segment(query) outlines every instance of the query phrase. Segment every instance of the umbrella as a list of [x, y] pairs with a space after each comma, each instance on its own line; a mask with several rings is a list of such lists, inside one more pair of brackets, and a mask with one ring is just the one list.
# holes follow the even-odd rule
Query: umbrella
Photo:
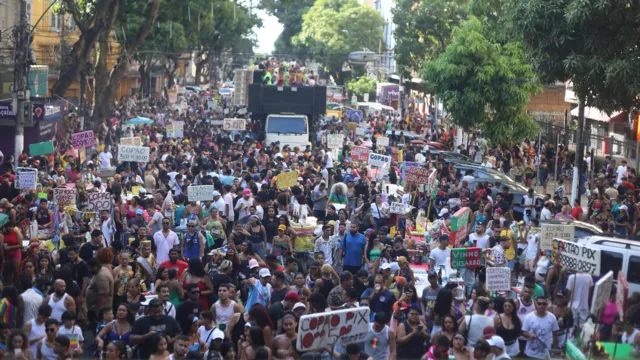
[[132, 125], [139, 125], [150, 124], [154, 122], [153, 120], [148, 118], [142, 117], [135, 117], [137, 118], [133, 118], [127, 121], [127, 124]]

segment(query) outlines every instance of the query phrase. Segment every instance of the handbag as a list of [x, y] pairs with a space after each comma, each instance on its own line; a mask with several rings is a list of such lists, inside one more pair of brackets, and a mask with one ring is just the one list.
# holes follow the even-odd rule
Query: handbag
[[383, 215], [377, 204], [374, 201], [374, 204], [376, 207], [378, 211], [380, 218], [379, 218], [381, 223], [384, 224], [388, 223], [389, 219], [389, 217], [383, 216]]

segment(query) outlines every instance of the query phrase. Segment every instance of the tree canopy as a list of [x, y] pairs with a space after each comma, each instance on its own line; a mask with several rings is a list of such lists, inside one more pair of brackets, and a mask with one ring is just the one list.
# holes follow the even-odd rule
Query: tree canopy
[[363, 96], [365, 94], [374, 94], [376, 90], [377, 79], [375, 78], [367, 77], [365, 74], [357, 79], [349, 82], [347, 86], [349, 91], [359, 96]]
[[302, 29], [291, 41], [296, 46], [301, 46], [307, 49], [308, 57], [321, 63], [331, 71], [340, 70], [347, 59], [349, 53], [360, 50], [376, 50], [383, 41], [382, 27], [384, 20], [374, 8], [359, 4], [357, 0], [316, 0], [314, 4], [303, 16]]
[[524, 61], [523, 52], [518, 43], [497, 44], [489, 40], [484, 32], [483, 26], [477, 18], [471, 16], [464, 24], [453, 29], [451, 42], [437, 59], [424, 65], [422, 75], [443, 101], [456, 124], [468, 129], [481, 128], [489, 139], [497, 143], [510, 144], [519, 141], [522, 137], [534, 135], [538, 128], [534, 121], [527, 115], [525, 107], [531, 95], [541, 90], [529, 65]]

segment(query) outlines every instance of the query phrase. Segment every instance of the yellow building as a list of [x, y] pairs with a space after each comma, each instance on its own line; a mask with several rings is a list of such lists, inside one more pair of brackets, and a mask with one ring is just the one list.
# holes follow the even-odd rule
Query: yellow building
[[[66, 49], [65, 55], [79, 38], [79, 31], [70, 15], [55, 14], [50, 9], [42, 18], [34, 30], [33, 50], [36, 56], [37, 65], [45, 65], [49, 66], [48, 85], [48, 96], [51, 96], [51, 89], [55, 84], [59, 76], [62, 59], [62, 48]], [[55, 0], [27, 0], [27, 11], [32, 27]], [[132, 66], [120, 84], [117, 94], [117, 98], [131, 93], [131, 89], [139, 87], [138, 82], [139, 78], [136, 67]], [[109, 45], [109, 51], [107, 61], [107, 69], [112, 69], [117, 59], [120, 49], [119, 44], [112, 35]], [[80, 98], [80, 86], [79, 78], [74, 80], [65, 93], [66, 98]], [[91, 99], [93, 95], [93, 77], [88, 77], [88, 82], [86, 88], [86, 98]], [[93, 63], [95, 52], [89, 62]]]

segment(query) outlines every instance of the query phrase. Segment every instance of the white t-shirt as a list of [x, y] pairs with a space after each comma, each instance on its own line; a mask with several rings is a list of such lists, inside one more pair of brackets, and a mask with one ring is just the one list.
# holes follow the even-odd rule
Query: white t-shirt
[[541, 211], [540, 220], [549, 220], [553, 218], [553, 216], [550, 210], [545, 207]]
[[174, 231], [170, 231], [167, 237], [165, 237], [161, 230], [153, 235], [157, 250], [156, 255], [156, 260], [157, 264], [161, 264], [165, 261], [169, 260], [169, 251], [174, 247], [179, 245], [180, 243], [176, 233]]
[[225, 204], [225, 208], [224, 206], [222, 210], [223, 212], [223, 216], [224, 216], [228, 219], [230, 217], [226, 208], [226, 205], [228, 205], [229, 211], [232, 211], [233, 209], [233, 197], [231, 193], [226, 193], [223, 197]]
[[469, 346], [475, 346], [478, 340], [482, 339], [485, 327], [494, 327], [494, 318], [490, 316], [475, 314], [473, 314], [471, 318], [470, 314], [465, 316], [466, 329], [468, 329], [468, 342]]
[[73, 348], [74, 344], [80, 347], [80, 342], [84, 342], [84, 339], [82, 331], [80, 327], [76, 325], [74, 325], [72, 329], [67, 329], [66, 326], [62, 326], [59, 328], [58, 335], [63, 335], [69, 338]]
[[431, 251], [430, 255], [430, 259], [432, 259], [435, 261], [434, 266], [434, 268], [437, 268], [441, 266], [445, 266], [445, 268], [447, 264], [447, 260], [451, 255], [451, 249], [447, 248], [443, 250], [439, 248], [436, 248]]
[[237, 201], [235, 208], [239, 210], [239, 216], [238, 220], [243, 218], [249, 215], [249, 208], [254, 202], [253, 198], [249, 198], [247, 201], [244, 197]]
[[590, 288], [594, 286], [593, 280], [591, 275], [587, 274], [574, 274], [569, 276], [567, 283], [566, 289], [573, 292], [573, 301], [571, 306], [573, 310], [588, 310], [589, 306], [588, 301]]
[[101, 162], [101, 168], [104, 169], [111, 168], [111, 164], [110, 159], [114, 158], [110, 152], [104, 152], [104, 151], [99, 154], [99, 158]]
[[469, 240], [474, 242], [476, 245], [476, 247], [478, 247], [484, 250], [488, 248], [489, 246], [489, 235], [485, 234], [481, 236], [480, 236], [476, 233], [474, 233], [469, 235]]
[[555, 316], [549, 312], [543, 317], [538, 317], [535, 311], [525, 316], [523, 323], [522, 330], [536, 335], [541, 340], [527, 340], [525, 351], [525, 354], [529, 357], [543, 359], [546, 357], [547, 349], [551, 348], [553, 341], [553, 331], [558, 331], [559, 327]]
[[627, 166], [621, 165], [619, 166], [618, 166], [616, 170], [617, 176], [617, 181], [616, 179], [617, 184], [620, 184], [622, 181], [622, 177], [626, 175], [628, 171]]
[[333, 157], [331, 152], [329, 150], [326, 155], [327, 160], [326, 164], [326, 168], [329, 169], [333, 168]]
[[537, 255], [539, 235], [538, 233], [534, 233], [536, 234], [532, 234], [528, 235], [527, 239], [526, 258], [529, 259], [535, 259]]

